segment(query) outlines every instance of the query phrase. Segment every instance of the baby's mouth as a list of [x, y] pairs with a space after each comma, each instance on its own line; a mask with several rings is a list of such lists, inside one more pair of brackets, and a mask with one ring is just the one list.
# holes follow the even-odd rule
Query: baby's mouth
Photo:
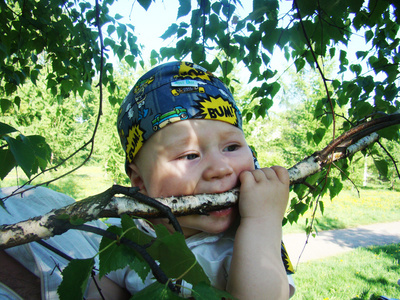
[[230, 207], [219, 210], [211, 211], [208, 214], [208, 215], [216, 217], [223, 217], [228, 215], [232, 213], [234, 209], [234, 207], [232, 206]]
[[[237, 200], [236, 202], [232, 202], [228, 201], [228, 203], [224, 203], [218, 206], [208, 207], [204, 207], [202, 212], [200, 214], [210, 215], [217, 216], [224, 216], [230, 214], [237, 206]], [[221, 192], [215, 192], [211, 194], [219, 194], [224, 193], [231, 192], [234, 194], [238, 195], [239, 191], [239, 185], [236, 186], [230, 189], [225, 190]]]

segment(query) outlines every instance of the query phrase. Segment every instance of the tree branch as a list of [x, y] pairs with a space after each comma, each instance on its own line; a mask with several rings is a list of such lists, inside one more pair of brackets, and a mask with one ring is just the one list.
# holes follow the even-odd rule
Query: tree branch
[[[217, 210], [236, 205], [239, 193], [238, 189], [219, 194], [206, 194], [202, 195], [162, 198], [158, 198], [153, 202], [133, 188], [115, 186], [100, 194], [86, 198], [60, 209], [53, 210], [44, 215], [14, 224], [0, 226], [0, 250], [61, 234], [72, 228], [76, 228], [76, 224], [81, 224], [104, 217], [117, 217], [125, 213], [132, 216], [152, 218], [161, 217], [169, 217], [172, 223], [175, 216], [180, 216], [192, 214], [206, 214], [210, 211]], [[369, 121], [359, 125], [338, 137], [322, 150], [313, 154], [289, 169], [290, 184], [302, 182], [308, 177], [320, 171], [328, 164], [334, 161], [348, 157], [364, 149], [378, 140], [380, 136], [374, 131], [400, 123], [400, 114], [394, 114]], [[124, 196], [114, 196], [117, 194], [124, 194]]]

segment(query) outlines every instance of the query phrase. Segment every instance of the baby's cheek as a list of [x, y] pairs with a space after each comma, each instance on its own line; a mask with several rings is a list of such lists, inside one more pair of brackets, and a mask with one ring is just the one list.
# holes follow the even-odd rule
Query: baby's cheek
[[194, 188], [195, 185], [191, 182], [180, 177], [171, 175], [164, 178], [160, 181], [158, 185], [153, 185], [154, 188], [152, 190], [153, 197], [165, 197], [183, 195], [188, 195], [193, 194]]

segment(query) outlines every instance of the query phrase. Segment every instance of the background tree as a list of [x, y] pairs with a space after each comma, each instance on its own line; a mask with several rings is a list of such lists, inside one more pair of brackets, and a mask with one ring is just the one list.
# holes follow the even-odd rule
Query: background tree
[[[241, 3], [237, 0], [207, 1], [180, 0], [176, 23], [167, 28], [163, 36], [171, 46], [151, 51], [150, 65], [169, 59], [188, 59], [219, 75], [226, 84], [234, 88], [237, 81], [243, 82], [243, 78], [234, 78], [235, 69], [247, 70], [249, 92], [243, 92], [244, 117], [249, 123], [250, 132], [277, 100], [283, 85], [279, 79], [284, 71], [273, 66], [277, 51], [296, 73], [318, 74], [320, 81], [314, 80], [315, 75], [299, 85], [303, 88], [300, 99], [293, 103], [291, 95], [283, 94], [291, 105], [296, 105], [295, 113], [283, 115], [290, 126], [302, 131], [299, 136], [290, 132], [276, 131], [295, 144], [277, 143], [274, 147], [288, 149], [283, 163], [287, 163], [299, 155], [309, 154], [318, 145], [356, 128], [362, 136], [378, 131], [381, 137], [380, 145], [368, 151], [382, 178], [389, 178], [398, 173], [395, 163], [399, 140], [398, 95], [399, 57], [399, 8], [397, 3], [384, 0], [325, 1], [307, 0], [282, 1], [274, 0], [253, 0], [251, 11], [245, 15], [238, 14]], [[85, 1], [48, 1], [15, 0], [0, 3], [0, 104], [2, 111], [0, 126], [0, 177], [4, 179], [13, 167], [19, 166], [29, 178], [49, 167], [53, 170], [68, 161], [74, 169], [90, 159], [102, 159], [106, 168], [112, 168], [115, 180], [120, 180], [115, 165], [121, 159], [114, 155], [120, 149], [112, 123], [112, 117], [134, 79], [120, 75], [145, 68], [145, 63], [141, 59], [133, 24], [122, 24], [120, 15], [110, 16], [110, 7], [119, 3], [112, 0], [92, 3]], [[292, 199], [288, 221], [295, 222], [300, 214], [317, 206], [320, 195], [328, 192], [333, 197], [342, 189], [343, 183], [348, 177], [354, 161], [350, 158], [336, 164], [327, 163], [327, 168], [292, 187], [299, 197]], [[354, 62], [348, 49], [355, 37], [364, 37], [366, 45], [356, 50]], [[111, 135], [111, 139], [99, 138], [99, 149], [109, 154], [103, 159], [96, 151], [96, 135]], [[331, 59], [335, 61], [338, 71], [327, 73], [324, 64], [331, 64]], [[379, 120], [390, 120], [381, 125], [355, 127], [368, 121], [379, 123]], [[142, 0], [138, 3], [145, 9], [158, 4], [148, 0]], [[326, 156], [341, 148], [332, 143]], [[122, 67], [111, 64], [114, 57], [123, 63]], [[299, 105], [306, 107], [305, 113], [296, 110]], [[57, 142], [50, 149], [50, 140]], [[254, 140], [260, 143], [260, 134]], [[108, 104], [102, 102], [106, 97]]]

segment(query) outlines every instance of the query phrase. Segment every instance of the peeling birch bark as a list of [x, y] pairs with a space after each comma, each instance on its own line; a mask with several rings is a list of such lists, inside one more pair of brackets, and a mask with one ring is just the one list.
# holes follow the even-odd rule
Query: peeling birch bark
[[[226, 208], [235, 205], [238, 200], [239, 193], [239, 189], [233, 189], [227, 192], [218, 194], [202, 194], [194, 196], [169, 197], [167, 198], [154, 198], [158, 201], [171, 208], [172, 212], [175, 216], [181, 216], [193, 214], [206, 214], [211, 211]], [[101, 212], [102, 217], [115, 217], [124, 214], [133, 215], [139, 217], [147, 217], [154, 218], [162, 216], [158, 210], [148, 205], [132, 201], [136, 201], [130, 197], [124, 196], [119, 197], [113, 197], [110, 203], [105, 208], [103, 212]]]
[[374, 132], [371, 134], [346, 147], [342, 147], [339, 145], [335, 152], [331, 153], [326, 157], [321, 157], [320, 154], [322, 152], [316, 152], [312, 155], [306, 158], [288, 170], [289, 171], [290, 183], [292, 184], [303, 181], [306, 178], [318, 172], [325, 166], [329, 163], [348, 157], [376, 142], [379, 138], [378, 134]]

